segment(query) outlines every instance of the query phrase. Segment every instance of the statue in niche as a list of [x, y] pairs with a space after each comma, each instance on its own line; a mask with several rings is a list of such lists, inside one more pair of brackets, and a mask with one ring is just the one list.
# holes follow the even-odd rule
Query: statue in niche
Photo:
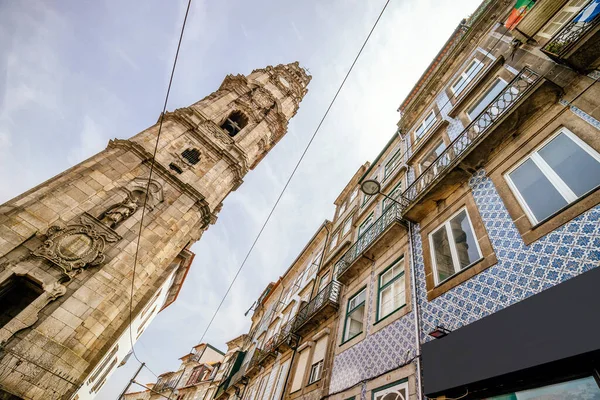
[[136, 190], [131, 193], [121, 202], [110, 207], [103, 213], [99, 217], [100, 222], [111, 228], [115, 228], [124, 221], [136, 212], [143, 200], [144, 193], [138, 190]]

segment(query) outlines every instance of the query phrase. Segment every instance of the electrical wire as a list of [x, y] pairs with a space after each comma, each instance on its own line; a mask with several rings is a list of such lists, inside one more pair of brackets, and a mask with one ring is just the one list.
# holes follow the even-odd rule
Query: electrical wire
[[[160, 115], [159, 124], [155, 146], [150, 164], [149, 174], [142, 208], [139, 229], [134, 257], [130, 299], [129, 310], [129, 333], [132, 353], [137, 361], [141, 364], [143, 364], [135, 352], [131, 329], [132, 321], [134, 286], [137, 263], [145, 213], [152, 176], [154, 169], [155, 161], [162, 129], [164, 117], [166, 110], [171, 89], [180, 49], [192, 0], [188, 0], [185, 14], [181, 28], [180, 34], [168, 85], [162, 111]], [[143, 366], [156, 376], [146, 365]]]
[[325, 120], [354, 67], [370, 38], [373, 32], [390, 2], [390, 0], [387, 0], [377, 18], [365, 40], [360, 48], [349, 69], [336, 92], [315, 130], [297, 162], [285, 184], [258, 233], [231, 282], [221, 301], [218, 306], [208, 324], [200, 339], [200, 343], [202, 343], [206, 334], [210, 328], [216, 316], [221, 308], [231, 289], [234, 284], [261, 236], [264, 230], [291, 181]]

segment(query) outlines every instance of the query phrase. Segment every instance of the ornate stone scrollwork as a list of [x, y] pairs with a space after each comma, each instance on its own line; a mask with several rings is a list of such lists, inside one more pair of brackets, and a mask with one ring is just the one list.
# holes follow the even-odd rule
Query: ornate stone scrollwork
[[143, 197], [135, 196], [130, 192], [123, 201], [110, 207], [103, 213], [99, 217], [100, 222], [111, 228], [116, 228], [121, 223], [135, 213], [139, 207], [141, 201], [143, 204]]
[[78, 270], [91, 265], [97, 265], [103, 262], [105, 258], [104, 251], [106, 243], [114, 243], [121, 239], [119, 235], [111, 229], [87, 213], [85, 213], [80, 216], [78, 224], [71, 224], [64, 227], [53, 226], [49, 228], [46, 234], [47, 238], [43, 245], [32, 251], [34, 255], [47, 259], [62, 269], [65, 273], [69, 275]]

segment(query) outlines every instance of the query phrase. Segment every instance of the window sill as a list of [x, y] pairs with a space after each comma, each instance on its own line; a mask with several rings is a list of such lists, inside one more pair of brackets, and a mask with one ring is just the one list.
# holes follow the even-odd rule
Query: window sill
[[361, 335], [365, 331], [362, 331], [340, 343], [339, 347], [343, 346], [344, 345]]
[[427, 298], [430, 301], [436, 298], [468, 280], [486, 269], [497, 263], [496, 254], [492, 253], [481, 258], [455, 274], [447, 278], [430, 289], [428, 287]]
[[405, 304], [399, 307], [391, 312], [385, 316], [381, 318], [377, 319], [377, 321], [373, 324], [374, 326], [377, 325], [386, 320], [390, 317], [394, 316], [397, 312], [403, 309], [407, 306], [406, 302]]

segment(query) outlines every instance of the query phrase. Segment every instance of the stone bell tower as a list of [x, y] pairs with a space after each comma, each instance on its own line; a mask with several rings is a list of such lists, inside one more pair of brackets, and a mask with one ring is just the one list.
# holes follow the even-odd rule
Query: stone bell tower
[[311, 77], [296, 63], [255, 70], [249, 75], [228, 75], [218, 90], [191, 106], [165, 114], [151, 181], [149, 173], [159, 127], [158, 123], [127, 140], [112, 139], [105, 150], [0, 206], [0, 398], [68, 399], [95, 367], [117, 337], [128, 328], [134, 259], [140, 226], [141, 209], [147, 199], [134, 282], [133, 315], [138, 314], [167, 276], [173, 272], [173, 261], [215, 223], [224, 198], [241, 184], [244, 177], [286, 133], [288, 121], [296, 114]]

